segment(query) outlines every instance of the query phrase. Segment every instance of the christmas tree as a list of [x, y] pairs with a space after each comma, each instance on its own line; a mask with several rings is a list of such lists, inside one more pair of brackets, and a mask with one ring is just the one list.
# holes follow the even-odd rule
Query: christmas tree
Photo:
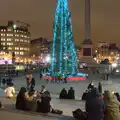
[[60, 73], [65, 73], [76, 74], [77, 72], [77, 59], [75, 47], [74, 43], [73, 38], [72, 26], [71, 15], [68, 8], [68, 4], [67, 0], [58, 0], [55, 16], [54, 23], [54, 31], [52, 47], [52, 66], [51, 70], [52, 74], [57, 72]]

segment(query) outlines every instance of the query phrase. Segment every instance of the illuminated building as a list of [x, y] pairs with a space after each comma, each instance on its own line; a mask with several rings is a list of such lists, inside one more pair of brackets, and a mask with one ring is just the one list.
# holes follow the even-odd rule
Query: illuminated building
[[117, 47], [116, 43], [108, 43], [102, 42], [104, 43], [100, 42], [102, 43], [98, 43], [97, 47], [95, 51], [96, 57], [97, 60], [98, 58], [99, 62], [100, 62], [106, 59], [110, 59], [109, 60], [111, 63], [115, 61], [117, 58], [118, 60], [119, 55], [119, 51], [120, 51], [119, 47]]
[[35, 60], [39, 60], [37, 59], [42, 60], [48, 55], [51, 55], [51, 53], [52, 41], [50, 41], [45, 38], [41, 38], [43, 37], [37, 39], [31, 40], [30, 51], [30, 56], [32, 56]]
[[28, 28], [29, 27], [28, 24], [21, 22], [17, 21], [15, 24], [13, 21], [8, 21], [8, 25], [6, 26], [0, 26], [0, 40], [1, 48], [3, 52], [7, 53], [11, 52], [10, 53], [14, 52], [17, 59], [18, 57], [19, 59], [18, 63], [19, 61], [20, 63], [20, 60], [29, 56], [29, 54], [31, 35]]

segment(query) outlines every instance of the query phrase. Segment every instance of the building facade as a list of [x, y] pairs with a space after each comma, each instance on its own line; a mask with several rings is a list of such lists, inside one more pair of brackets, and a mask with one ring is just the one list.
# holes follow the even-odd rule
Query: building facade
[[30, 54], [33, 58], [33, 59], [37, 60], [44, 61], [45, 59], [48, 55], [51, 56], [52, 50], [52, 41], [50, 41], [45, 38], [41, 38], [43, 37], [37, 39], [31, 40]]
[[117, 47], [116, 43], [107, 43], [103, 42], [105, 43], [98, 43], [97, 47], [95, 51], [97, 61], [100, 62], [106, 59], [108, 59], [111, 63], [115, 61], [117, 58], [118, 60], [120, 50], [118, 46]]
[[12, 21], [8, 21], [8, 25], [6, 26], [0, 26], [0, 41], [2, 52], [2, 54], [11, 53], [13, 53], [14, 52], [16, 57], [16, 61], [19, 62], [25, 61], [23, 59], [23, 58], [26, 59], [28, 58], [25, 58], [29, 56], [30, 46], [31, 35], [27, 26], [24, 26], [26, 25], [22, 23], [21, 25], [19, 22], [19, 25], [16, 24]]

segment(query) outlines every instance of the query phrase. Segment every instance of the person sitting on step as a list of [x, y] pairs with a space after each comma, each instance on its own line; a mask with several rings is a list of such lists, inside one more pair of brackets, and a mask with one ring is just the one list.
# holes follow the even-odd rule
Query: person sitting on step
[[15, 93], [15, 88], [13, 87], [13, 83], [9, 84], [9, 85], [5, 90], [4, 92], [6, 93], [6, 97], [9, 98], [16, 98]]
[[75, 92], [73, 88], [74, 87], [70, 87], [70, 90], [69, 88], [67, 98], [70, 99], [75, 99]]
[[65, 88], [63, 88], [60, 93], [59, 98], [60, 99], [67, 99], [67, 92]]

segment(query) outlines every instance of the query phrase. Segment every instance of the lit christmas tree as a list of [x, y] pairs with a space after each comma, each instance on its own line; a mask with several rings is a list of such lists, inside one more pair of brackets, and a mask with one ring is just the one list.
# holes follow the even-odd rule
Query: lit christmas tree
[[76, 74], [77, 72], [77, 57], [74, 43], [73, 38], [72, 28], [71, 15], [68, 9], [68, 4], [67, 0], [58, 0], [55, 16], [54, 25], [54, 35], [52, 47], [52, 68], [51, 70], [52, 74], [57, 73], [65, 73]]

